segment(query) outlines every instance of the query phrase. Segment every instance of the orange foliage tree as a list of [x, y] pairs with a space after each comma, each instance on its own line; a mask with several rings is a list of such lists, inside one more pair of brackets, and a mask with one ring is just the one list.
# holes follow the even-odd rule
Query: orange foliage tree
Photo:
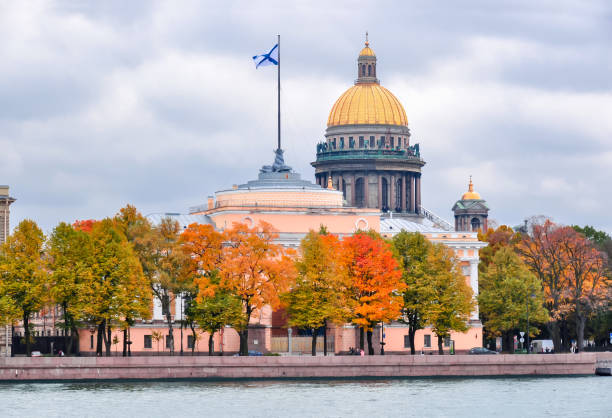
[[377, 234], [373, 233], [358, 232], [352, 236], [343, 239], [343, 251], [344, 261], [348, 276], [352, 282], [353, 296], [355, 302], [353, 323], [360, 327], [360, 348], [364, 350], [364, 330], [367, 334], [368, 350], [370, 356], [374, 354], [372, 342], [372, 334], [373, 328], [377, 323], [390, 321], [400, 317], [403, 300], [401, 294], [405, 286], [401, 279], [402, 275], [397, 262], [394, 258], [390, 245]]
[[219, 270], [220, 276], [219, 286], [229, 291], [240, 299], [243, 311], [243, 317], [238, 330], [240, 338], [240, 355], [248, 355], [248, 325], [254, 311], [261, 310], [266, 304], [276, 309], [280, 304], [280, 294], [289, 290], [296, 275], [292, 252], [273, 242], [278, 236], [270, 224], [261, 221], [257, 226], [251, 228], [241, 223], [235, 223], [231, 229], [225, 231], [221, 265]]
[[605, 267], [606, 263], [605, 255], [598, 251], [590, 241], [570, 227], [557, 225], [547, 220], [541, 224], [534, 224], [529, 235], [524, 236], [517, 249], [525, 262], [542, 281], [546, 301], [545, 305], [551, 314], [551, 321], [547, 324], [552, 337], [555, 350], [567, 349], [567, 338], [562, 342], [560, 324], [573, 314], [576, 321], [576, 331], [579, 349], [582, 348], [584, 337], [584, 326], [587, 318], [608, 299], [610, 290], [610, 280]]

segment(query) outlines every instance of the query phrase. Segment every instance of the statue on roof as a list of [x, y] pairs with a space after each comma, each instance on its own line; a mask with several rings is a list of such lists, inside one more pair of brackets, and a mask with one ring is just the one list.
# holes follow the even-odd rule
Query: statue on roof
[[274, 162], [272, 166], [268, 165], [264, 165], [260, 170], [260, 173], [272, 173], [274, 172], [287, 173], [292, 171], [292, 168], [284, 164], [284, 159], [283, 155], [284, 151], [278, 147], [275, 152], [275, 157]]

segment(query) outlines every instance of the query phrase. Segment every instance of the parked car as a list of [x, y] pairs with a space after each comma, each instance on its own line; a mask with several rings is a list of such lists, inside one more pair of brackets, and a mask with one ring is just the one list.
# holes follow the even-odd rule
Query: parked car
[[31, 357], [41, 357], [42, 355], [40, 351], [32, 351], [31, 353]]
[[482, 347], [474, 347], [469, 350], [469, 354], [472, 355], [480, 355], [495, 354], [499, 354], [498, 352]]

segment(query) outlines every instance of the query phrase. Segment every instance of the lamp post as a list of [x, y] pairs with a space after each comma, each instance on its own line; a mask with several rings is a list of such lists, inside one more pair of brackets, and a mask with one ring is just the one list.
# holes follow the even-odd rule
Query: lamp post
[[180, 356], [183, 356], [183, 328], [184, 322], [183, 318], [184, 306], [184, 298], [181, 293], [180, 295], [181, 301], [181, 324], [180, 331], [181, 337]]
[[382, 322], [381, 325], [381, 340], [382, 338], [381, 345], [381, 349], [380, 354], [383, 355], [385, 354], [384, 348], [385, 344], [384, 340], [385, 336], [384, 329], [384, 322]]

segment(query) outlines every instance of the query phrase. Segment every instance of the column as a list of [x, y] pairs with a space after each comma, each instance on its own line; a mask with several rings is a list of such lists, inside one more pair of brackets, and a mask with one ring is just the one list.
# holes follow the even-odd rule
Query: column
[[[338, 185], [337, 187], [339, 191], [343, 192], [343, 188], [342, 185], [343, 179], [342, 174], [339, 174], [338, 177]], [[344, 198], [344, 195], [343, 196]]]
[[401, 205], [401, 210], [402, 212], [406, 212], [406, 195], [407, 197], [406, 190], [407, 190], [406, 185], [406, 175], [402, 173], [401, 180], [401, 189], [400, 193]]
[[355, 173], [352, 173], [351, 178], [351, 200], [349, 203], [350, 206], [356, 206], [355, 195], [356, 188], [355, 185], [356, 178]]
[[[478, 296], [478, 269], [479, 259], [473, 259], [469, 261], [470, 263], [470, 286], [472, 287], [473, 293], [475, 300]], [[477, 303], [475, 308], [471, 315], [470, 319], [475, 320], [479, 320], [479, 312]]]
[[410, 176], [410, 212], [415, 213], [416, 213], [415, 204], [415, 178], [413, 173], [411, 173]]
[[395, 175], [391, 175], [390, 197], [389, 207], [391, 211], [395, 211], [396, 209], [396, 190], [395, 179]]
[[369, 206], [369, 177], [367, 172], [365, 172], [364, 175], [364, 208], [368, 208]]
[[377, 177], [378, 179], [378, 203], [377, 207], [380, 209], [382, 209], [382, 177], [379, 173]]
[[421, 185], [420, 178], [421, 180], [420, 172], [416, 177], [416, 212], [418, 213], [420, 212], [421, 198]]

